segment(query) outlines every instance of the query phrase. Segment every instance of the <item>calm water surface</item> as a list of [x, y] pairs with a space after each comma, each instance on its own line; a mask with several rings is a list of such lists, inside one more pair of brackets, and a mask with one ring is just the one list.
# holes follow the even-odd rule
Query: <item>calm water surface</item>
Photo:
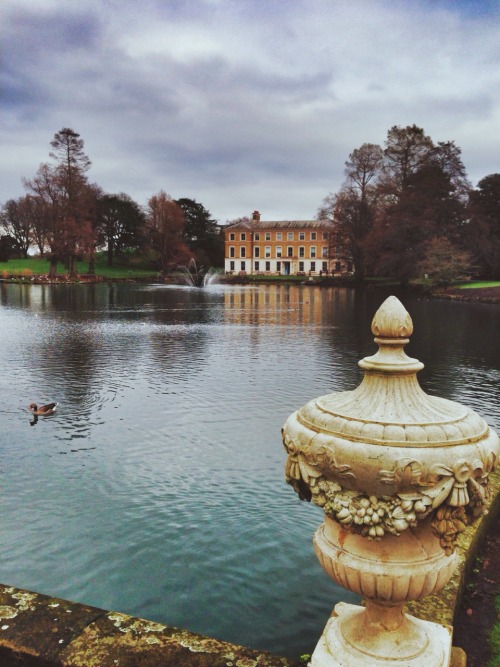
[[[312, 549], [312, 534], [323, 516], [319, 509], [302, 502], [284, 481], [285, 456], [279, 430], [290, 413], [315, 396], [356, 387], [362, 378], [356, 361], [376, 351], [369, 323], [387, 293], [360, 293], [347, 289], [286, 286], [186, 288], [129, 285], [69, 286], [25, 286], [0, 284], [0, 471], [1, 477], [0, 582], [142, 617], [291, 657], [312, 650], [336, 601], [355, 599], [334, 585], [322, 571]], [[426, 391], [469, 404], [500, 431], [500, 355], [498, 341], [500, 310], [497, 306], [403, 299], [416, 327], [407, 352], [427, 364], [419, 376]], [[59, 401], [58, 414], [31, 425], [28, 404]]]

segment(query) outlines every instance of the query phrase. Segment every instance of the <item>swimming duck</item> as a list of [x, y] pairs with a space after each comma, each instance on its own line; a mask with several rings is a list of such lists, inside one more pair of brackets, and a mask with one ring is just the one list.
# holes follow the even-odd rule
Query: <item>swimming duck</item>
[[37, 416], [49, 416], [54, 414], [56, 410], [58, 403], [51, 403], [38, 407], [36, 403], [32, 403], [29, 408], [32, 413]]

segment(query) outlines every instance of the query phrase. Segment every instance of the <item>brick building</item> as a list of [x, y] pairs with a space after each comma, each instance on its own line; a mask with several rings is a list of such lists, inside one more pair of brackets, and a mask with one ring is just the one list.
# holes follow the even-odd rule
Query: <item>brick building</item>
[[288, 275], [325, 275], [344, 274], [352, 270], [352, 265], [341, 254], [340, 248], [335, 243], [334, 223], [327, 220], [295, 221], [262, 221], [258, 211], [254, 211], [251, 220], [245, 220], [225, 226], [225, 273], [238, 275], [251, 274]]

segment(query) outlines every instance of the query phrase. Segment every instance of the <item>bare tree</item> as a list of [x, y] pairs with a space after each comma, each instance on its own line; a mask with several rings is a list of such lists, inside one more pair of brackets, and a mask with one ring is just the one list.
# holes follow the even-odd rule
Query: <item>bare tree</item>
[[78, 133], [69, 128], [63, 128], [60, 132], [56, 133], [51, 145], [54, 150], [49, 155], [56, 161], [56, 165], [41, 164], [33, 180], [24, 179], [24, 184], [29, 193], [38, 199], [38, 205], [40, 213], [40, 223], [35, 233], [39, 247], [49, 246], [51, 264], [49, 275], [55, 276], [58, 262], [65, 261], [69, 264], [70, 275], [75, 276], [77, 255], [84, 249], [89, 247], [89, 236], [94, 228], [90, 221], [95, 209], [95, 187], [89, 185], [85, 173], [90, 167], [90, 161], [83, 151], [83, 141]]
[[337, 257], [353, 262], [356, 280], [361, 281], [365, 278], [366, 262], [364, 242], [372, 227], [375, 211], [377, 196], [376, 182], [380, 175], [383, 162], [383, 153], [380, 146], [372, 144], [363, 144], [359, 149], [355, 149], [350, 155], [345, 164], [346, 180], [340, 191], [325, 198], [322, 205], [318, 211], [317, 217], [321, 219], [331, 219], [335, 224], [335, 246], [334, 251]]
[[146, 214], [148, 241], [156, 256], [160, 271], [164, 275], [176, 265], [187, 262], [193, 256], [183, 241], [184, 217], [182, 209], [175, 203], [171, 197], [162, 190], [157, 194], [152, 196], [148, 201]]

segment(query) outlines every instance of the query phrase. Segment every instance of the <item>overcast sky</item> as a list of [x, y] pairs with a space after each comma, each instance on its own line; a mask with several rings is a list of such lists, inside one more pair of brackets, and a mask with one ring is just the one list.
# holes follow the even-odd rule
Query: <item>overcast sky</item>
[[174, 198], [189, 197], [203, 204], [220, 223], [260, 210], [264, 219], [311, 219], [327, 193], [337, 191], [343, 182], [344, 163], [351, 151], [366, 142], [383, 144], [390, 126], [418, 124], [435, 142], [454, 140], [459, 147], [470, 179], [474, 185], [487, 174], [500, 172], [500, 1], [491, 0], [2, 0], [0, 11], [2, 55], [0, 202], [23, 195], [22, 177], [32, 178], [41, 162], [49, 161], [50, 142], [57, 131], [68, 126], [80, 134], [92, 164], [88, 177], [109, 193], [125, 192], [142, 205], [162, 188]]

